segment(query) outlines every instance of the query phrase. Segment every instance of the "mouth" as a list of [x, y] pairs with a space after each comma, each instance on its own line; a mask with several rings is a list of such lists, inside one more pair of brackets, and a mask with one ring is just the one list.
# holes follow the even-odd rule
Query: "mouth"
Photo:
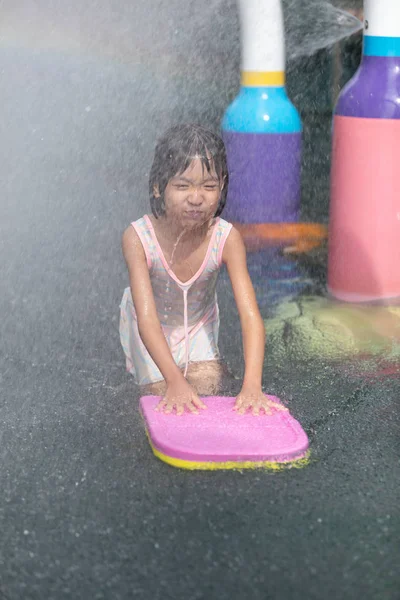
[[203, 211], [186, 211], [186, 213], [187, 217], [193, 220], [199, 221], [200, 220], [205, 217]]

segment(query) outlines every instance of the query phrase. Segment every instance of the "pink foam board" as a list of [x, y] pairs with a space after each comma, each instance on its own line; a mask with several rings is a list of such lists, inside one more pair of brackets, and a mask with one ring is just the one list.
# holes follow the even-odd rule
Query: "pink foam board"
[[[199, 409], [199, 414], [193, 414], [188, 411], [179, 417], [176, 413], [167, 414], [154, 410], [162, 398], [154, 396], [143, 396], [140, 400], [140, 406], [150, 440], [155, 449], [170, 457], [188, 461], [201, 462], [252, 461], [267, 461], [286, 462], [304, 456], [309, 444], [307, 436], [299, 423], [288, 412], [274, 410], [272, 415], [261, 414], [256, 416], [248, 412], [242, 416], [232, 409], [236, 399], [232, 397], [206, 397], [201, 399], [208, 407], [204, 410]], [[270, 396], [273, 401], [280, 402], [278, 398]]]

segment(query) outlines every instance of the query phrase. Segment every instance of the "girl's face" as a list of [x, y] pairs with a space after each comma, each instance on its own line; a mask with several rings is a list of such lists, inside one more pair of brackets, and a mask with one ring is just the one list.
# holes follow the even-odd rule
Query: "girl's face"
[[186, 229], [193, 229], [199, 227], [213, 217], [217, 209], [223, 185], [218, 176], [213, 165], [210, 174], [202, 163], [200, 158], [195, 157], [185, 172], [176, 175], [169, 180], [164, 193], [165, 211], [168, 220], [172, 220], [181, 226]]

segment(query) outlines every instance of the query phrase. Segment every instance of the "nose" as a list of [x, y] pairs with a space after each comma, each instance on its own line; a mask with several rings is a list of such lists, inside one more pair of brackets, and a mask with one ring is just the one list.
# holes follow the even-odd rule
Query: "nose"
[[202, 204], [204, 199], [203, 198], [201, 191], [196, 187], [188, 197], [188, 201], [191, 205], [196, 206], [196, 207], [201, 205]]

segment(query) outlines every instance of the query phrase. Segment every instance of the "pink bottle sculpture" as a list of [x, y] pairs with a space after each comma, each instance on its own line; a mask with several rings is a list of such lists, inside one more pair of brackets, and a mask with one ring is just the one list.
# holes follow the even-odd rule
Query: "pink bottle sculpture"
[[364, 5], [365, 24], [363, 57], [359, 70], [341, 93], [334, 113], [328, 267], [328, 290], [335, 298], [350, 302], [389, 302], [400, 298], [400, 0], [365, 0]]

